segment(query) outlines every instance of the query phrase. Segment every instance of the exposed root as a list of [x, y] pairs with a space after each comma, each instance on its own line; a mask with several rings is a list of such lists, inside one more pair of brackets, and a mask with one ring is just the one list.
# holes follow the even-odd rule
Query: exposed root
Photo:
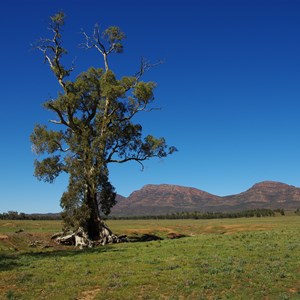
[[54, 234], [51, 239], [54, 239], [56, 243], [64, 245], [72, 245], [81, 249], [86, 248], [91, 248], [97, 245], [102, 245], [116, 243], [127, 242], [127, 236], [125, 235], [118, 236], [113, 234], [106, 226], [102, 228], [99, 239], [94, 241], [88, 238], [88, 234], [80, 227], [77, 231], [66, 234], [62, 232]]

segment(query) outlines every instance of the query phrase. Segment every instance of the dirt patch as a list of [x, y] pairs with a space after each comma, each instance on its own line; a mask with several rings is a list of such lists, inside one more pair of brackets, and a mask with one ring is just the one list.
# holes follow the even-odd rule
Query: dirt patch
[[273, 227], [270, 226], [256, 225], [251, 226], [245, 225], [224, 225], [220, 226], [208, 226], [204, 227], [202, 233], [207, 234], [207, 233], [212, 234], [210, 233], [223, 234], [233, 234], [239, 232], [259, 231], [269, 230]]
[[2, 227], [17, 227], [17, 224], [13, 223], [5, 223], [0, 226]]
[[82, 297], [77, 298], [77, 300], [93, 300], [96, 296], [101, 290], [102, 289], [98, 288], [96, 289], [95, 289], [83, 292], [81, 296]]
[[150, 227], [152, 228], [136, 229], [128, 229], [126, 230], [126, 234], [130, 235], [131, 234], [149, 234], [155, 232], [170, 232], [170, 228], [164, 227]]
[[187, 236], [185, 235], [172, 232], [171, 232], [167, 234], [167, 238], [172, 239], [177, 239], [182, 238]]
[[1, 245], [9, 250], [20, 251], [31, 251], [34, 249], [40, 250], [48, 248], [55, 250], [61, 250], [68, 249], [67, 246], [63, 246], [59, 245], [52, 240], [51, 239], [51, 234], [47, 233], [33, 233], [21, 232], [19, 233], [0, 234], [0, 239]]
[[7, 237], [9, 236], [5, 235], [0, 234], [0, 240], [6, 240], [9, 238]]
[[162, 227], [150, 227], [152, 228], [130, 229], [126, 230], [126, 234], [129, 236], [134, 235], [153, 234], [162, 233], [161, 235], [169, 238], [169, 234], [171, 236], [175, 234], [180, 234], [186, 236], [195, 236], [203, 234], [232, 234], [241, 232], [260, 231], [265, 231], [269, 230], [273, 228], [273, 226], [269, 226], [265, 224], [251, 224], [253, 225], [245, 224], [235, 224], [225, 225], [221, 225], [193, 226], [184, 226], [176, 227], [178, 226]]

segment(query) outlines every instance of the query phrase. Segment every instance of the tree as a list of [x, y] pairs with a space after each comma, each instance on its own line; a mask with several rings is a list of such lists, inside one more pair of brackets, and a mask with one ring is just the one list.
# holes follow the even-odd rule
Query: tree
[[61, 205], [63, 209], [63, 217], [66, 227], [75, 230], [82, 227], [91, 241], [106, 237], [110, 232], [103, 222], [103, 215], [109, 214], [112, 207], [115, 203], [115, 189], [109, 181], [108, 164], [113, 163], [124, 163], [130, 161], [137, 161], [143, 168], [143, 161], [153, 157], [163, 158], [177, 150], [175, 147], [168, 147], [164, 138], [156, 138], [151, 135], [142, 138], [142, 126], [133, 122], [135, 115], [141, 112], [153, 110], [148, 106], [154, 101], [154, 94], [155, 82], [145, 82], [141, 80], [145, 72], [153, 66], [143, 59], [138, 72], [133, 76], [124, 76], [119, 80], [109, 66], [108, 58], [110, 54], [123, 52], [123, 41], [126, 35], [117, 27], [109, 27], [101, 34], [99, 26], [95, 25], [93, 34], [90, 36], [83, 32], [84, 42], [83, 46], [88, 49], [96, 49], [103, 58], [104, 68], [91, 68], [85, 72], [80, 73], [74, 80], [66, 80], [74, 69], [64, 67], [62, 63], [62, 57], [68, 53], [62, 44], [62, 28], [65, 22], [65, 15], [61, 12], [51, 17], [50, 30], [53, 38], [40, 39], [37, 47], [43, 54], [45, 60], [49, 65], [61, 88], [56, 99], [50, 99], [44, 103], [44, 107], [55, 115], [55, 119], [50, 120], [50, 126], [37, 124], [31, 136], [33, 151], [38, 155], [42, 155], [42, 159], [35, 161], [35, 176], [40, 180], [52, 183], [62, 172], [69, 174], [69, 182], [67, 191], [62, 194]]

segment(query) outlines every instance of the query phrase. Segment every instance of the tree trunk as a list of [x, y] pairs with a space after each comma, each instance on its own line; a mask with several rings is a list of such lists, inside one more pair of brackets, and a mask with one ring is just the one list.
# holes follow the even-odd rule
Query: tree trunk
[[100, 216], [99, 210], [97, 202], [97, 198], [92, 198], [93, 193], [87, 192], [87, 204], [89, 208], [90, 215], [89, 218], [82, 227], [80, 227], [75, 231], [66, 233], [62, 233], [56, 234], [52, 237], [57, 243], [67, 245], [73, 245], [76, 247], [80, 247], [81, 249], [85, 247], [92, 247], [96, 245], [102, 245], [114, 243], [127, 242], [127, 237], [124, 235], [120, 236], [116, 236], [103, 221]]
[[99, 209], [97, 201], [97, 196], [96, 192], [93, 192], [91, 187], [87, 185], [86, 193], [86, 197], [85, 201], [88, 207], [88, 212], [89, 216], [87, 220], [84, 220], [84, 224], [82, 224], [83, 227], [87, 234], [89, 239], [94, 241], [95, 240], [99, 239], [100, 235], [100, 229], [99, 222], [100, 216]]
[[90, 216], [86, 223], [86, 231], [89, 239], [94, 241], [95, 240], [99, 239], [101, 230], [100, 222], [99, 218], [96, 214], [96, 213], [94, 209], [96, 208], [92, 207], [90, 209]]
[[97, 245], [102, 245], [115, 243], [128, 242], [126, 235], [118, 236], [112, 233], [112, 232], [108, 227], [103, 221], [99, 219], [95, 225], [97, 225], [97, 230], [93, 229], [93, 233], [99, 232], [99, 235], [95, 236], [92, 240], [86, 230], [81, 227], [77, 229], [77, 230], [73, 232], [63, 233], [64, 232], [54, 234], [52, 237], [57, 243], [65, 245], [72, 245], [81, 249], [88, 247], [90, 248]]

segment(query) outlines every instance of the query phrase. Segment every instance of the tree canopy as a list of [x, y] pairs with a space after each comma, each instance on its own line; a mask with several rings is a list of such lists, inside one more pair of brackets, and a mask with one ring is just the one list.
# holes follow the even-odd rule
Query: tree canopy
[[109, 181], [109, 172], [108, 167], [110, 163], [124, 163], [130, 161], [137, 161], [143, 168], [143, 162], [148, 159], [154, 157], [162, 158], [174, 152], [177, 148], [167, 146], [165, 138], [157, 138], [151, 135], [143, 136], [141, 124], [134, 123], [135, 114], [145, 111], [151, 111], [150, 105], [154, 102], [155, 83], [142, 81], [143, 74], [154, 65], [142, 59], [139, 69], [134, 76], [126, 76], [118, 78], [109, 66], [108, 56], [113, 53], [122, 53], [124, 49], [123, 42], [125, 35], [118, 26], [110, 27], [101, 33], [99, 26], [95, 25], [92, 35], [82, 32], [84, 41], [81, 45], [88, 49], [96, 49], [103, 58], [104, 68], [91, 68], [81, 73], [73, 80], [67, 80], [74, 67], [66, 68], [62, 63], [62, 57], [68, 53], [62, 42], [62, 28], [65, 22], [65, 15], [61, 12], [51, 17], [50, 29], [51, 38], [41, 39], [38, 43], [37, 47], [42, 53], [45, 60], [49, 65], [61, 88], [58, 93], [57, 98], [47, 100], [43, 107], [54, 114], [54, 118], [50, 120], [50, 125], [37, 124], [31, 136], [32, 147], [34, 152], [42, 158], [35, 160], [35, 175], [38, 179], [52, 183], [63, 171], [69, 175], [69, 182], [67, 191], [62, 194], [61, 205], [63, 209], [63, 217], [67, 227], [75, 229], [81, 227], [88, 233], [90, 239], [97, 239], [101, 233], [101, 226], [102, 214], [109, 214], [111, 208], [115, 203], [115, 189]]

